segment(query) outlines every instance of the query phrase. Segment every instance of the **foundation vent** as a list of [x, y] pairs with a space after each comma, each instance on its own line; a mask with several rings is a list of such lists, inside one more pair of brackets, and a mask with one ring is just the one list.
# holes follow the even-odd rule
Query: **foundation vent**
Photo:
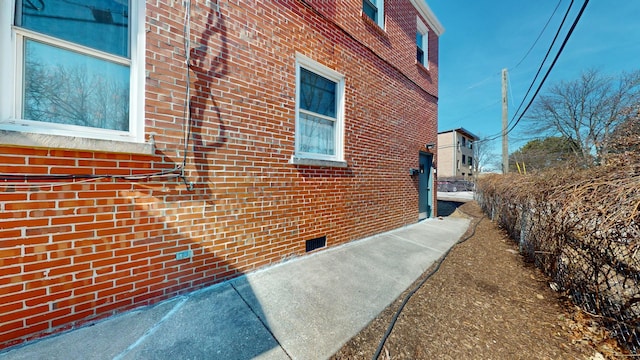
[[309, 252], [319, 248], [325, 247], [326, 245], [326, 236], [321, 236], [323, 237], [320, 237], [309, 240], [306, 241], [306, 252]]

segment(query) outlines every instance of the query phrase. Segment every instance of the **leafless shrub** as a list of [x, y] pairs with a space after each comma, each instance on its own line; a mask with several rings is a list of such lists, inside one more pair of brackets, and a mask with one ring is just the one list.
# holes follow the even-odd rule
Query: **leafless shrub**
[[482, 208], [519, 244], [522, 254], [553, 278], [578, 306], [597, 316], [613, 335], [633, 353], [640, 353], [640, 146], [639, 119], [635, 116], [613, 145], [617, 151], [609, 155], [603, 165], [586, 169], [556, 169], [531, 175], [496, 175], [480, 179], [477, 186], [477, 197]]

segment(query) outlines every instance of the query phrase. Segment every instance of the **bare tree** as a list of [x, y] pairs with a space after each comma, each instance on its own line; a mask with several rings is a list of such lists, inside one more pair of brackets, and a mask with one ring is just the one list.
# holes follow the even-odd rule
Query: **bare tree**
[[640, 107], [636, 109], [630, 109], [629, 116], [625, 121], [618, 125], [613, 132], [609, 147], [610, 152], [608, 155], [618, 158], [623, 161], [640, 163]]
[[491, 147], [489, 143], [485, 141], [481, 140], [473, 143], [473, 170], [474, 176], [477, 176], [479, 173], [484, 172], [496, 170], [500, 168], [500, 156], [496, 154], [491, 152]]
[[597, 163], [607, 154], [613, 130], [628, 117], [628, 109], [640, 103], [640, 70], [632, 72], [623, 72], [617, 77], [604, 76], [597, 70], [584, 71], [578, 79], [571, 81], [558, 83], [551, 86], [545, 95], [540, 96], [528, 117], [529, 129], [539, 136], [560, 136], [578, 145], [574, 148], [575, 155], [586, 165]]
[[86, 67], [68, 66], [44, 66], [36, 62], [29, 62], [27, 66], [24, 115], [27, 119], [45, 122], [59, 123], [107, 129], [125, 130], [128, 128], [129, 104], [128, 85], [95, 73], [91, 73]]

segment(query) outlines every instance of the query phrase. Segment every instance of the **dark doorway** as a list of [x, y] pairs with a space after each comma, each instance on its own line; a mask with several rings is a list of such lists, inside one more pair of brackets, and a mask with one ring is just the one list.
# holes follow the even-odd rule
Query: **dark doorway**
[[433, 187], [432, 174], [431, 176], [433, 155], [429, 153], [420, 152], [419, 157], [419, 171], [418, 176], [419, 198], [419, 219], [429, 218], [432, 217], [433, 199], [433, 195], [432, 191]]
[[463, 203], [465, 202], [448, 201], [442, 200], [438, 200], [437, 203], [437, 216], [441, 216], [444, 217], [449, 216], [454, 213], [457, 208], [465, 204]]

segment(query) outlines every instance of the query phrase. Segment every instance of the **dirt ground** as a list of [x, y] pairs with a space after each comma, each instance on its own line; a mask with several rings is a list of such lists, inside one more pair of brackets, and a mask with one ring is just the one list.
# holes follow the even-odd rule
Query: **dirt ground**
[[[515, 244], [493, 223], [483, 215], [476, 202], [468, 202], [450, 216], [470, 216], [473, 220], [469, 230], [463, 238], [470, 236], [475, 223], [479, 221], [474, 235], [452, 249], [437, 272], [427, 280], [406, 304], [383, 348], [379, 359], [603, 359], [629, 358], [620, 355], [620, 349], [589, 316], [568, 303], [565, 297], [550, 288], [548, 278], [519, 255]], [[404, 298], [431, 271], [433, 266], [392, 304], [334, 355], [331, 359], [372, 359], [382, 338]]]

